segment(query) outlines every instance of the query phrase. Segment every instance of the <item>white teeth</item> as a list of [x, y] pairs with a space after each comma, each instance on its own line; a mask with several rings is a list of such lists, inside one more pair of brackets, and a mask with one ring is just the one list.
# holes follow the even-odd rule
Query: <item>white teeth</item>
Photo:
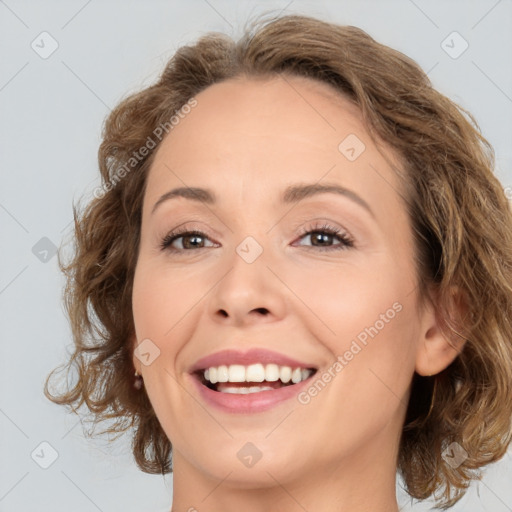
[[274, 382], [278, 380], [279, 380], [280, 374], [279, 368], [277, 364], [269, 364], [266, 366], [265, 373], [265, 380], [269, 382]]
[[224, 387], [223, 385], [222, 392], [226, 393], [239, 394], [248, 394], [263, 391], [270, 391], [274, 388], [267, 386], [262, 386], [240, 387]]
[[245, 382], [246, 380], [246, 371], [244, 366], [242, 365], [230, 365], [229, 368], [229, 377], [228, 382]]
[[291, 379], [294, 384], [298, 383], [302, 380], [302, 376], [301, 369], [299, 368], [297, 368], [293, 370], [292, 375], [292, 379]]
[[[301, 368], [297, 368], [293, 369], [289, 366], [280, 366], [276, 364], [270, 364], [264, 365], [260, 363], [245, 366], [236, 364], [232, 365], [221, 365], [217, 367], [211, 367], [204, 370], [204, 379], [213, 384], [217, 383], [236, 382], [275, 382], [279, 380], [285, 384], [291, 381], [294, 385], [306, 379], [311, 375], [312, 370]], [[265, 386], [259, 386], [258, 390], [263, 387]], [[235, 389], [234, 387], [230, 388], [225, 389]], [[225, 391], [228, 392], [236, 392], [234, 391]], [[242, 388], [246, 389], [252, 388]]]
[[229, 373], [228, 368], [226, 365], [222, 365], [218, 367], [217, 372], [217, 381], [220, 382], [228, 382], [229, 380]]
[[284, 383], [288, 383], [291, 379], [292, 374], [292, 370], [289, 366], [284, 366], [280, 368], [280, 380]]
[[263, 364], [254, 364], [248, 366], [246, 370], [246, 381], [251, 382], [264, 382], [266, 373]]

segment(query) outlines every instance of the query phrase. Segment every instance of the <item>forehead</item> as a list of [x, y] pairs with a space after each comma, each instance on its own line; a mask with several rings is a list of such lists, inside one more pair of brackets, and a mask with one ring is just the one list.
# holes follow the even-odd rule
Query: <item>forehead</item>
[[[197, 107], [176, 126], [168, 140], [169, 145], [181, 145], [185, 138], [190, 138], [192, 129], [203, 138], [202, 142], [214, 141], [219, 150], [234, 146], [234, 141], [243, 145], [246, 136], [267, 138], [267, 144], [274, 140], [277, 146], [284, 143], [286, 139], [318, 146], [326, 150], [336, 149], [341, 135], [348, 129], [358, 132], [363, 139], [366, 131], [363, 125], [359, 108], [329, 85], [319, 81], [302, 77], [277, 76], [269, 78], [257, 78], [239, 77], [209, 86], [196, 96]], [[231, 139], [224, 138], [229, 132]], [[279, 140], [274, 139], [279, 132]]]
[[148, 177], [147, 196], [152, 202], [167, 188], [175, 186], [199, 186], [216, 190], [231, 198], [236, 197], [249, 201], [261, 191], [268, 199], [277, 194], [276, 188], [284, 189], [289, 183], [334, 181], [368, 196], [370, 202], [375, 194], [396, 202], [398, 186], [397, 178], [383, 154], [392, 162], [396, 160], [392, 152], [384, 147], [377, 148], [366, 130], [359, 108], [328, 84], [301, 77], [278, 76], [262, 79], [239, 77], [210, 86], [196, 95], [197, 105], [185, 115], [160, 144]]

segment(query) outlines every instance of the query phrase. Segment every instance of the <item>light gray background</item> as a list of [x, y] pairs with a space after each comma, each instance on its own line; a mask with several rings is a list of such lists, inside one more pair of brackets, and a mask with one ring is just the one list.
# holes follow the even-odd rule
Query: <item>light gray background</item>
[[[57, 247], [70, 232], [71, 202], [99, 185], [96, 158], [103, 119], [121, 98], [153, 81], [177, 47], [213, 29], [238, 37], [248, 17], [268, 9], [290, 13], [308, 14], [339, 23], [357, 25], [377, 39], [413, 57], [428, 73], [437, 88], [472, 112], [496, 151], [497, 173], [505, 187], [512, 185], [512, 0], [450, 1], [405, 0], [387, 1], [244, 1], [227, 0], [157, 1], [88, 0], [52, 1], [0, 0], [0, 122], [1, 166], [0, 211], [0, 307], [2, 311], [0, 373], [0, 512], [170, 511], [173, 478], [144, 474], [134, 467], [127, 437], [110, 446], [107, 442], [85, 439], [78, 418], [46, 400], [41, 389], [47, 373], [63, 360], [71, 345], [70, 331], [61, 304], [62, 280], [48, 239]], [[482, 482], [473, 485], [465, 498], [452, 510], [468, 512], [512, 512], [512, 463], [510, 452], [501, 462], [488, 469]], [[440, 45], [455, 30], [470, 44], [467, 50], [454, 60]], [[38, 36], [45, 30], [58, 42], [58, 49], [45, 60], [30, 47], [33, 40], [41, 52], [51, 49], [49, 36]], [[403, 510], [427, 511], [431, 504], [413, 504], [399, 491]], [[46, 441], [59, 455], [47, 470], [35, 463], [51, 463], [51, 450], [40, 443]], [[457, 36], [446, 41], [457, 54], [464, 42]], [[201, 496], [195, 507], [201, 512]]]

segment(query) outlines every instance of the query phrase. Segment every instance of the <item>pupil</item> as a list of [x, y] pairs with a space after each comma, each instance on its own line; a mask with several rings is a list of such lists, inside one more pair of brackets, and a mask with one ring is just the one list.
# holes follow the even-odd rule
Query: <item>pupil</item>
[[315, 240], [321, 244], [322, 245], [325, 243], [329, 243], [332, 236], [332, 235], [327, 234], [318, 232], [313, 238], [313, 240]]
[[[189, 236], [184, 238], [184, 246], [187, 247], [196, 247], [200, 244], [196, 243], [197, 241], [198, 239], [201, 240], [201, 237], [196, 235], [191, 235]], [[196, 242], [192, 243], [190, 243], [190, 240], [195, 240]]]

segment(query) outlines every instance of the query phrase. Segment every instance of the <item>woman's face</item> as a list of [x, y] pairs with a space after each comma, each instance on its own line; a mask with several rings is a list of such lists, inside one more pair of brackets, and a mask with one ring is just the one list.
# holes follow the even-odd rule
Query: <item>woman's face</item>
[[[163, 429], [173, 444], [175, 470], [218, 480], [228, 476], [233, 485], [251, 487], [291, 483], [307, 473], [310, 478], [356, 468], [393, 467], [413, 373], [418, 364], [432, 316], [418, 310], [412, 233], [395, 172], [377, 150], [362, 123], [358, 110], [326, 85], [295, 77], [267, 80], [237, 79], [210, 86], [196, 96], [197, 103], [162, 142], [148, 176], [142, 218], [140, 251], [134, 279], [133, 310], [138, 348], [133, 359]], [[291, 376], [306, 378], [309, 372], [293, 371], [296, 367], [317, 370], [305, 382], [283, 385]], [[254, 381], [210, 384], [211, 389], [200, 381], [207, 367], [210, 380]], [[195, 187], [209, 192], [192, 192]]]

